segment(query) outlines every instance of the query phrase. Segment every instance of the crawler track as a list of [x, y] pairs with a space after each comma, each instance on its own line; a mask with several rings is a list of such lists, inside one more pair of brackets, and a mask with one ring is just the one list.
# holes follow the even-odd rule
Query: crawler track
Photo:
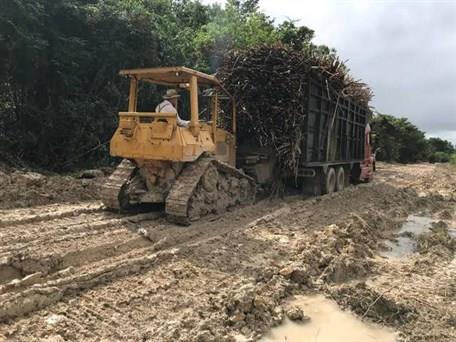
[[121, 210], [121, 205], [119, 200], [119, 196], [124, 185], [129, 179], [136, 168], [134, 164], [128, 160], [124, 159], [110, 176], [107, 181], [103, 184], [101, 192], [101, 199], [103, 203], [108, 209], [117, 210]]
[[[174, 223], [186, 225], [209, 214], [220, 213], [232, 208], [253, 203], [255, 199], [256, 187], [254, 179], [235, 168], [208, 155], [203, 155], [197, 161], [186, 164], [183, 170], [174, 182], [166, 199], [166, 213], [169, 220]], [[128, 199], [124, 196], [123, 192], [136, 168], [134, 164], [125, 158], [105, 183], [102, 188], [101, 197], [106, 208], [119, 211], [128, 207]]]
[[235, 168], [208, 156], [203, 156], [196, 162], [187, 164], [185, 168], [174, 184], [166, 200], [166, 213], [169, 220], [176, 223], [187, 225], [196, 220], [210, 213], [220, 213], [230, 208], [242, 205], [252, 204], [254, 202], [256, 189], [254, 180]]

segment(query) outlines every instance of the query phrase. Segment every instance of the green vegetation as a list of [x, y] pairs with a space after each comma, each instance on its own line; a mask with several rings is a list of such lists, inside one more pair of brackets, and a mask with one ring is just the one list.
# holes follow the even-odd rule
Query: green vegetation
[[456, 150], [451, 142], [438, 138], [432, 138], [426, 139], [425, 134], [405, 118], [397, 118], [391, 115], [379, 114], [373, 118], [372, 124], [375, 135], [374, 148], [380, 148], [376, 159], [385, 161], [406, 163], [419, 161], [440, 162], [447, 162], [451, 161], [456, 164]]
[[[194, 0], [2, 0], [0, 14], [0, 155], [9, 155], [40, 167], [59, 170], [72, 168], [99, 161], [105, 162], [109, 159], [106, 144], [117, 124], [117, 112], [126, 106], [128, 87], [126, 81], [117, 75], [120, 69], [146, 67], [184, 65], [213, 73], [228, 49], [282, 41], [298, 48], [311, 45], [313, 31], [290, 22], [275, 26], [272, 20], [258, 9], [258, 0], [231, 1], [223, 8], [218, 5], [206, 5]], [[140, 89], [150, 95], [140, 97], [142, 108], [150, 108], [155, 100], [150, 89]], [[325, 46], [318, 49], [330, 51]]]
[[450, 157], [449, 161], [450, 163], [451, 164], [456, 166], [456, 153], [453, 153]]
[[453, 154], [455, 154], [456, 152], [455, 148], [451, 142], [437, 138], [432, 137], [428, 139], [429, 149], [429, 162], [449, 162]]
[[[146, 67], [184, 65], [211, 73], [216, 70], [227, 50], [280, 42], [298, 50], [308, 47], [321, 54], [335, 54], [335, 51], [325, 46], [315, 46], [312, 42], [315, 32], [304, 26], [298, 26], [291, 20], [277, 25], [258, 8], [258, 0], [228, 0], [226, 6], [205, 5], [196, 0], [0, 0], [0, 155], [2, 159], [23, 160], [29, 164], [53, 170], [66, 170], [109, 161], [108, 142], [117, 124], [117, 112], [127, 107], [128, 83], [117, 75], [120, 69]], [[381, 159], [408, 162], [421, 160], [448, 161], [456, 162], [453, 145], [441, 146], [439, 141], [426, 141], [423, 133], [405, 119], [398, 119], [388, 116], [379, 116], [375, 120]], [[152, 108], [157, 100], [150, 88], [142, 87], [139, 108]]]

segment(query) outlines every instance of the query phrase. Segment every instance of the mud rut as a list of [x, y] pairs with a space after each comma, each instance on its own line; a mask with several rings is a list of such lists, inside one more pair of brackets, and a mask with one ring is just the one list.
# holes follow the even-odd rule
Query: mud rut
[[[258, 336], [275, 323], [280, 315], [277, 309], [285, 299], [297, 291], [312, 289], [325, 292], [324, 283], [346, 282], [353, 279], [335, 279], [340, 275], [331, 271], [334, 263], [325, 264], [329, 254], [341, 248], [331, 235], [327, 235], [328, 225], [348, 222], [361, 215], [363, 220], [373, 216], [369, 225], [383, 225], [382, 220], [393, 216], [397, 224], [404, 220], [404, 214], [423, 209], [438, 212], [443, 204], [454, 209], [451, 204], [423, 199], [403, 189], [417, 180], [416, 171], [385, 168], [375, 183], [348, 189], [342, 193], [315, 199], [288, 198], [284, 201], [264, 202], [218, 216], [209, 217], [187, 228], [172, 225], [157, 213], [123, 216], [103, 211], [99, 201], [65, 205], [59, 204], [27, 209], [0, 211], [0, 322], [0, 340], [74, 340], [233, 341], [236, 335]], [[329, 253], [311, 262], [324, 265], [306, 270], [309, 276], [296, 280], [295, 273], [283, 271], [306, 253], [310, 255], [319, 254], [319, 249]], [[433, 179], [435, 168], [419, 168], [421, 179], [431, 179], [414, 185], [417, 191], [430, 191], [437, 180]], [[446, 263], [435, 273], [455, 278], [454, 262]], [[436, 283], [432, 277], [419, 283], [426, 292]], [[437, 187], [447, 195], [456, 182]], [[352, 277], [365, 277], [356, 263]], [[384, 278], [387, 290], [395, 278], [390, 276]], [[394, 273], [401, 274], [401, 265], [393, 265]], [[356, 238], [346, 238], [348, 246]], [[443, 292], [448, 289], [444, 283], [440, 288]], [[367, 241], [374, 249], [376, 241]], [[254, 300], [245, 300], [244, 296], [253, 296]]]
[[[88, 202], [75, 205], [54, 205], [39, 207], [32, 209], [6, 210], [1, 212], [0, 237], [0, 320], [6, 321], [62, 301], [67, 297], [81, 294], [83, 298], [91, 298], [87, 304], [73, 306], [66, 316], [71, 317], [74, 311], [76, 317], [87, 315], [97, 321], [105, 316], [95, 308], [99, 291], [104, 292], [104, 289], [97, 290], [93, 298], [85, 292], [89, 289], [102, 285], [113, 283], [118, 290], [131, 290], [135, 293], [144, 293], [140, 285], [133, 288], [128, 280], [126, 286], [124, 278], [132, 275], [145, 273], [162, 265], [196, 244], [238, 229], [236, 224], [247, 220], [248, 215], [243, 214], [243, 210], [238, 211], [232, 225], [221, 219], [222, 225], [216, 228], [221, 217], [212, 217], [193, 229], [188, 229], [170, 224], [158, 213], [140, 214], [127, 217], [104, 211], [100, 202]], [[94, 337], [98, 334], [75, 323], [84, 337]], [[259, 215], [267, 213], [268, 207], [256, 208]], [[138, 278], [149, 278], [147, 274]], [[103, 306], [103, 313], [107, 309]]]

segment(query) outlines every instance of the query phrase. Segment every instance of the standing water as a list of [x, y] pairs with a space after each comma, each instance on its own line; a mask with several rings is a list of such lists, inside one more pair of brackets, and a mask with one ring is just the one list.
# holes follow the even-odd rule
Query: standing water
[[429, 231], [435, 221], [430, 217], [410, 215], [406, 221], [398, 232], [399, 236], [394, 242], [390, 241], [386, 241], [385, 244], [391, 249], [382, 254], [387, 257], [398, 258], [405, 257], [414, 253], [416, 249], [416, 241], [408, 234], [412, 234], [415, 236], [422, 234]]
[[310, 317], [310, 321], [303, 323], [296, 323], [286, 319], [283, 324], [273, 329], [260, 340], [263, 342], [283, 341], [290, 342], [395, 342], [397, 334], [390, 329], [369, 323], [364, 322], [351, 313], [341, 310], [337, 304], [321, 295], [307, 297], [299, 296], [290, 304], [300, 307], [304, 312], [304, 314]]

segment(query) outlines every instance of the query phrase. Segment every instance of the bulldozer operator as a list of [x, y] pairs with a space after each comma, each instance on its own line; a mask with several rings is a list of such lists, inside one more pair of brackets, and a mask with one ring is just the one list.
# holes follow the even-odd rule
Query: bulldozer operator
[[177, 111], [177, 102], [179, 97], [180, 99], [180, 96], [175, 89], [168, 89], [163, 97], [163, 101], [155, 107], [155, 112], [159, 113], [161, 112], [172, 113], [176, 113], [177, 119], [177, 125], [181, 127], [188, 127], [190, 121], [185, 120], [181, 119]]

